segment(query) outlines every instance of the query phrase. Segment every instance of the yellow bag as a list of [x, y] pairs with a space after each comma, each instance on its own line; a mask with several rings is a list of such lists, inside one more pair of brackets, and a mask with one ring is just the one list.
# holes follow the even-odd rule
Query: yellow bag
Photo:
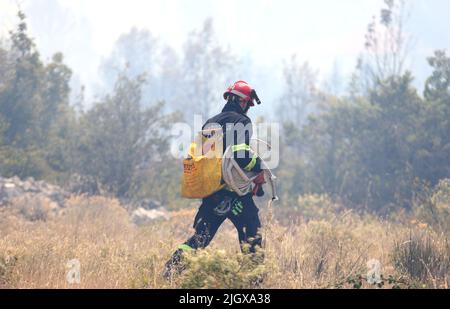
[[195, 156], [197, 144], [196, 143], [192, 143], [190, 148], [189, 157], [183, 161], [184, 169], [182, 183], [182, 196], [185, 198], [198, 199], [207, 197], [224, 188], [225, 186], [222, 182], [222, 158], [218, 158], [215, 156], [210, 157], [210, 156], [201, 155]]

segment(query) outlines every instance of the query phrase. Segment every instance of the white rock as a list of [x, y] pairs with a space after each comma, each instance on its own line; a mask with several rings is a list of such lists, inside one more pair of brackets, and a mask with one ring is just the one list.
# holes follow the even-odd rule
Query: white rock
[[150, 223], [155, 220], [161, 219], [166, 220], [168, 220], [170, 216], [168, 212], [162, 208], [157, 209], [147, 210], [141, 207], [132, 212], [132, 220], [135, 224], [140, 225], [144, 225]]
[[4, 186], [4, 188], [9, 189], [13, 189], [17, 186], [13, 183], [5, 183]]

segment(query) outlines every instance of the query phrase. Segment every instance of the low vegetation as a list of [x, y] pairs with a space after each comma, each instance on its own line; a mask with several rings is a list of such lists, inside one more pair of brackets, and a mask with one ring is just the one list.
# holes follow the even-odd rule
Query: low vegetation
[[[57, 216], [46, 221], [28, 221], [18, 212], [12, 211], [15, 205], [1, 209], [0, 224], [0, 286], [8, 288], [263, 288], [448, 288], [450, 271], [449, 246], [449, 233], [413, 219], [405, 214], [399, 214], [396, 219], [385, 220], [368, 214], [359, 214], [345, 210], [326, 217], [321, 215], [316, 219], [302, 215], [301, 207], [286, 213], [282, 204], [271, 210], [262, 205], [262, 217], [264, 221], [264, 263], [259, 263], [248, 256], [241, 254], [235, 230], [229, 222], [222, 227], [210, 248], [187, 255], [185, 260], [187, 268], [183, 274], [168, 281], [163, 279], [162, 272], [164, 264], [176, 247], [192, 233], [191, 221], [195, 213], [195, 209], [172, 212], [170, 220], [158, 220], [146, 226], [136, 227], [130, 220], [130, 216], [117, 201], [100, 197], [73, 197], [67, 203], [66, 209]], [[80, 260], [80, 284], [70, 284], [66, 278], [68, 273], [67, 262], [74, 259]], [[369, 283], [367, 261], [375, 259], [381, 262], [380, 280], [375, 284]], [[311, 214], [311, 205], [320, 200], [317, 196], [305, 196], [300, 199]], [[321, 197], [323, 203], [332, 203], [325, 198]]]

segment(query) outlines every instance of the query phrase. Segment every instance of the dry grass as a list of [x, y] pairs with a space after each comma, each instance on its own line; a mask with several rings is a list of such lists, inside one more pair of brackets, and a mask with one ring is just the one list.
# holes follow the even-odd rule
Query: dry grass
[[[231, 224], [227, 223], [222, 227], [210, 248], [189, 258], [191, 266], [185, 275], [170, 282], [165, 281], [161, 275], [164, 264], [176, 247], [192, 233], [192, 222], [196, 209], [174, 212], [170, 221], [160, 221], [145, 227], [137, 227], [131, 223], [128, 214], [117, 201], [98, 197], [94, 198], [75, 197], [71, 199], [63, 214], [42, 221], [28, 222], [10, 207], [0, 209], [0, 287], [7, 288], [157, 288], [202, 287], [206, 288], [251, 287], [254, 277], [263, 276], [265, 280], [259, 287], [269, 288], [350, 288], [361, 280], [361, 288], [374, 288], [363, 280], [367, 272], [366, 262], [377, 258], [381, 263], [384, 278], [392, 277], [384, 286], [447, 288], [449, 279], [448, 234], [435, 232], [430, 227], [418, 224], [388, 222], [369, 215], [360, 216], [350, 212], [345, 212], [325, 218], [307, 221], [295, 211], [289, 213], [290, 220], [277, 221], [277, 208], [272, 213], [263, 207], [261, 215], [264, 219], [265, 253], [265, 265], [253, 268], [246, 258], [239, 253], [237, 236]], [[432, 263], [430, 272], [420, 272], [420, 277], [415, 276], [406, 263], [416, 256], [422, 258], [420, 251], [423, 246]], [[81, 284], [71, 285], [66, 282], [66, 262], [77, 258], [81, 264]], [[401, 247], [411, 239], [412, 232], [425, 236], [427, 243], [421, 247], [420, 238], [414, 238], [420, 244], [414, 246], [414, 252]], [[439, 270], [432, 273], [437, 260]], [[424, 265], [421, 269], [427, 269], [426, 260]]]

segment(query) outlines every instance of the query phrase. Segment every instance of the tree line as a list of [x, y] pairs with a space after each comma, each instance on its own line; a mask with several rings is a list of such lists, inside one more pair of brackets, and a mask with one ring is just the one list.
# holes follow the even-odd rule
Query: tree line
[[[146, 57], [138, 51], [150, 50], [154, 42], [148, 32], [133, 30], [119, 39], [111, 57], [105, 60], [101, 69], [104, 75], [105, 94], [86, 110], [70, 101], [72, 70], [65, 64], [63, 55], [57, 52], [48, 64], [43, 61], [33, 40], [28, 34], [25, 14], [19, 11], [19, 25], [0, 46], [0, 176], [36, 177], [64, 185], [74, 173], [93, 177], [112, 195], [120, 197], [152, 197], [174, 206], [179, 203], [179, 181], [182, 165], [168, 154], [171, 143], [169, 125], [187, 116], [186, 111], [208, 116], [215, 97], [211, 89], [232, 79], [238, 62], [230, 50], [220, 47], [215, 39], [211, 20], [207, 21], [201, 30], [192, 32], [184, 47], [185, 59], [180, 60], [166, 49], [152, 62], [139, 62]], [[272, 119], [283, 123], [281, 165], [277, 171], [285, 206], [295, 203], [299, 195], [311, 193], [326, 194], [343, 201], [350, 207], [382, 212], [402, 208], [410, 208], [419, 187], [425, 184], [432, 186], [450, 176], [450, 59], [444, 51], [437, 51], [427, 59], [433, 71], [421, 91], [413, 86], [414, 77], [406, 68], [407, 53], [410, 46], [399, 25], [404, 25], [404, 1], [387, 0], [378, 20], [374, 20], [368, 27], [365, 46], [347, 90], [342, 93], [318, 85], [316, 73], [307, 62], [301, 63], [294, 57], [284, 65], [285, 89]]]

